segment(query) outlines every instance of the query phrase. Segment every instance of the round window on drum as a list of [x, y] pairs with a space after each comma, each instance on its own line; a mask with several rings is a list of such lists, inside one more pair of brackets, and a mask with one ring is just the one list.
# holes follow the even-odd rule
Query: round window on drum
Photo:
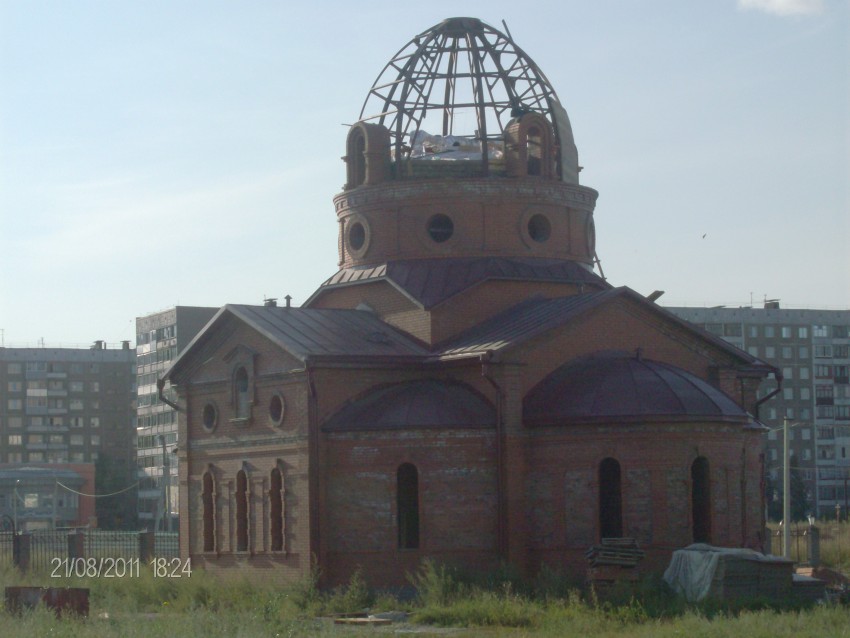
[[545, 215], [539, 214], [534, 214], [529, 220], [527, 226], [528, 233], [532, 240], [539, 243], [543, 243], [549, 239], [551, 235], [551, 224], [549, 220]]
[[452, 237], [454, 230], [454, 225], [452, 219], [448, 216], [444, 214], [436, 214], [431, 217], [428, 222], [427, 229], [429, 235], [434, 242], [441, 243], [448, 241]]

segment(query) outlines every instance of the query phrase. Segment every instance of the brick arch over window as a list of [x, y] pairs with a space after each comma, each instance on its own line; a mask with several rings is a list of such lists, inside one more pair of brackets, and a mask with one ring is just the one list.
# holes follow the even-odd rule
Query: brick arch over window
[[620, 464], [615, 458], [604, 458], [600, 463], [598, 471], [599, 520], [600, 538], [618, 538], [623, 536], [622, 509], [622, 477]]
[[247, 370], [243, 365], [236, 369], [234, 376], [235, 417], [239, 419], [247, 419], [250, 414], [250, 379]]
[[347, 177], [345, 191], [363, 185], [371, 185], [383, 182], [388, 179], [390, 162], [389, 147], [390, 143], [388, 130], [382, 125], [360, 122], [352, 126], [347, 137], [345, 161]]
[[551, 125], [545, 117], [536, 113], [527, 113], [511, 121], [505, 130], [505, 157], [507, 176], [514, 177], [537, 176], [549, 179], [556, 177], [555, 170], [555, 150], [554, 135]]
[[239, 345], [229, 352], [224, 358], [229, 367], [230, 375], [230, 412], [229, 419], [240, 426], [246, 426], [250, 424], [255, 400], [255, 388], [256, 368], [255, 364], [257, 353], [244, 345]]
[[270, 512], [270, 524], [271, 550], [279, 552], [284, 551], [285, 543], [284, 538], [285, 534], [284, 503], [284, 483], [283, 472], [278, 466], [271, 470], [270, 479], [270, 488], [269, 492]]
[[216, 545], [216, 527], [215, 523], [216, 513], [216, 483], [212, 471], [209, 470], [203, 474], [202, 483], [202, 507], [203, 517], [202, 521], [203, 533], [203, 552], [215, 552], [217, 548]]
[[398, 549], [418, 549], [420, 540], [419, 487], [418, 469], [413, 464], [405, 463], [397, 469], [397, 510], [398, 532]]

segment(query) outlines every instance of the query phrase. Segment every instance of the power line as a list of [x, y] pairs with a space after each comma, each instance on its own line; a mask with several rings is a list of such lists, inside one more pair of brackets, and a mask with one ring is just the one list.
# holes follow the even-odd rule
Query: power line
[[139, 481], [127, 487], [115, 492], [107, 494], [88, 494], [77, 491], [57, 481], [56, 484], [60, 486], [68, 491], [76, 494], [82, 496], [96, 498], [101, 498], [114, 496], [128, 491], [135, 488], [139, 487]]

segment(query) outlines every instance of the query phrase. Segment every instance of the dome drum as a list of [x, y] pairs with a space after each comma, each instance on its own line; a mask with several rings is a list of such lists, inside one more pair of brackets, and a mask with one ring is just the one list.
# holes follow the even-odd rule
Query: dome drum
[[455, 255], [474, 256], [536, 257], [572, 260], [592, 267], [594, 255], [593, 211], [597, 193], [590, 188], [553, 181], [543, 181], [533, 178], [520, 178], [511, 180], [476, 179], [393, 182], [361, 187], [338, 195], [334, 201], [340, 228], [340, 266], [347, 267], [376, 264], [399, 259], [417, 259], [441, 256], [450, 251]]

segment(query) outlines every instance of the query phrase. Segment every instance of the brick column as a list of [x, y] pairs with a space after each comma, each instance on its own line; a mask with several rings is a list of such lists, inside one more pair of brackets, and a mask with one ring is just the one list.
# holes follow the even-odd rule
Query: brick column
[[67, 537], [67, 543], [68, 559], [85, 558], [85, 536], [83, 532], [79, 531], [74, 531], [76, 532], [69, 533]]
[[24, 571], [29, 568], [31, 557], [31, 543], [32, 537], [30, 533], [13, 534], [13, 564], [20, 570]]
[[519, 369], [513, 366], [501, 366], [500, 382], [502, 391], [501, 430], [501, 457], [498, 461], [501, 465], [501, 494], [502, 502], [500, 526], [503, 532], [502, 545], [502, 558], [526, 575], [530, 572], [527, 519], [525, 489], [526, 466], [525, 439], [522, 427], [522, 394]]

